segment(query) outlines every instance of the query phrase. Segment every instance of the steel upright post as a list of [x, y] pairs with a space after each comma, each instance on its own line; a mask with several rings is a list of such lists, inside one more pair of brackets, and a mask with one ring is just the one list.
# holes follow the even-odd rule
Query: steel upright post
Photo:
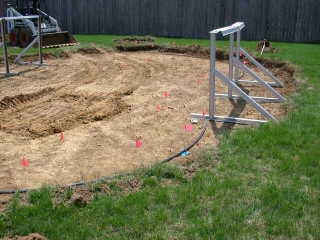
[[[233, 63], [234, 49], [234, 34], [232, 34], [234, 33], [230, 34], [230, 41], [229, 58], [229, 78], [232, 82], [234, 79], [234, 67]], [[228, 95], [231, 100], [232, 97], [232, 88], [229, 84], [228, 86]]]
[[42, 46], [42, 34], [41, 21], [41, 17], [39, 14], [38, 21], [38, 35], [39, 41], [38, 39], [39, 43], [38, 45], [39, 49], [39, 64], [42, 65], [43, 65], [43, 61]]
[[[241, 40], [241, 30], [237, 32], [237, 38], [236, 42], [237, 40], [236, 47], [236, 59], [240, 61], [240, 49], [241, 45], [240, 47], [241, 42], [240, 44]], [[235, 81], [241, 80], [240, 79], [240, 71], [239, 67], [236, 67], [236, 77]]]
[[10, 71], [8, 59], [8, 54], [7, 45], [5, 37], [5, 27], [6, 21], [5, 19], [1, 19], [1, 35], [3, 43], [3, 50], [4, 58], [5, 68], [6, 70], [5, 75], [8, 76], [10, 75]]
[[211, 33], [210, 36], [211, 40], [210, 53], [211, 58], [210, 65], [210, 70], [209, 87], [210, 91], [209, 98], [209, 114], [210, 118], [214, 119], [215, 111], [215, 88], [216, 68], [216, 35], [215, 33]]

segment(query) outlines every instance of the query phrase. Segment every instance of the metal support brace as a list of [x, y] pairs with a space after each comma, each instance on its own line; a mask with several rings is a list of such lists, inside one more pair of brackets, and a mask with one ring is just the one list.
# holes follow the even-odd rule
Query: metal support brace
[[[240, 47], [241, 33], [242, 29], [246, 26], [243, 22], [238, 22], [230, 26], [214, 30], [210, 32], [211, 45], [210, 50], [211, 57], [210, 60], [210, 69], [209, 86], [210, 90], [209, 103], [209, 114], [207, 115], [194, 113], [190, 115], [194, 118], [199, 118], [219, 122], [225, 122], [239, 124], [258, 124], [265, 123], [269, 121], [273, 121], [277, 122], [277, 119], [268, 111], [258, 103], [279, 103], [287, 100], [271, 86], [283, 86], [283, 83], [278, 79], [245, 51]], [[250, 104], [268, 120], [247, 119], [228, 116], [219, 116], [215, 115], [216, 108], [215, 104], [216, 98], [238, 99], [242, 99]], [[216, 69], [216, 37], [220, 32], [224, 37], [230, 35], [229, 62], [229, 73], [227, 77]], [[249, 96], [237, 83], [258, 84], [266, 88], [275, 97], [269, 97]], [[262, 79], [254, 72], [240, 61], [240, 54], [241, 52], [258, 68], [273, 80], [271, 83], [267, 82]], [[215, 85], [216, 77], [220, 79], [228, 88], [228, 94], [220, 94], [216, 93]], [[244, 80], [240, 79], [240, 70], [243, 70], [256, 80]], [[235, 40], [235, 33], [236, 35], [236, 46], [234, 46]], [[239, 95], [233, 95], [233, 91], [237, 93]]]
[[216, 67], [216, 35], [217, 34], [213, 33], [211, 35], [211, 44], [210, 51], [211, 57], [210, 64], [210, 68], [209, 87], [210, 91], [209, 98], [209, 113], [210, 117], [214, 117], [215, 113], [215, 84], [216, 72], [214, 71]]
[[[240, 62], [240, 46], [241, 42], [240, 44], [241, 38], [241, 31], [239, 31], [237, 32], [236, 47], [236, 60], [237, 58]], [[236, 69], [236, 75], [235, 80], [237, 81], [239, 80], [241, 76], [240, 75], [240, 70], [237, 66]], [[232, 58], [233, 58], [233, 56], [229, 56]]]
[[[234, 56], [234, 33], [233, 33], [231, 34], [230, 35], [230, 41], [229, 56], [232, 56], [232, 57], [229, 57], [229, 77], [230, 81], [234, 81], [234, 67], [233, 63], [232, 58]], [[232, 90], [231, 86], [228, 86], [228, 95], [231, 100], [232, 97]]]
[[42, 43], [42, 37], [41, 22], [41, 18], [39, 15], [38, 20], [38, 34], [30, 44], [15, 58], [14, 63], [17, 64], [29, 64], [26, 62], [19, 61], [25, 54], [28, 50], [36, 44], [38, 44], [38, 49], [39, 61], [31, 64], [41, 66], [45, 65], [43, 60]]
[[190, 117], [197, 119], [203, 119], [218, 122], [232, 123], [235, 124], [250, 125], [255, 124], [255, 125], [259, 124], [268, 123], [268, 121], [264, 120], [260, 120], [241, 118], [232, 117], [222, 116], [217, 116], [211, 117], [208, 115], [198, 114], [194, 113], [190, 115], [192, 116]]
[[22, 62], [19, 60], [24, 56], [27, 51], [37, 43], [38, 43], [39, 37], [37, 36], [24, 50], [20, 53], [19, 54], [15, 59], [14, 62], [16, 64], [28, 64], [24, 62]]
[[8, 52], [6, 40], [5, 31], [6, 24], [6, 20], [2, 18], [1, 20], [0, 18], [1, 32], [2, 43], [3, 51], [3, 56], [5, 67], [5, 72], [3, 73], [1, 73], [5, 75], [5, 77], [15, 76], [18, 73], [10, 72], [10, 67], [8, 59]]
[[[235, 82], [237, 83], [249, 85], [260, 85], [262, 84], [258, 81], [254, 80], [249, 80], [241, 79], [236, 81]], [[273, 82], [268, 82], [269, 85], [273, 87], [280, 87], [279, 85]]]
[[[255, 96], [251, 96], [252, 99], [259, 103], [281, 103], [282, 101], [278, 98], [261, 97]], [[223, 99], [230, 99], [229, 95], [227, 94], [215, 94], [216, 98]], [[232, 95], [231, 99], [236, 100], [242, 99], [242, 97], [238, 95]]]
[[240, 68], [246, 72], [250, 75], [265, 87], [274, 95], [284, 102], [286, 101], [286, 98], [285, 98], [272, 87], [265, 81], [261, 79], [258, 75], [245, 65], [237, 59], [233, 58], [234, 63]]
[[39, 14], [38, 23], [38, 37], [39, 49], [38, 47], [39, 51], [39, 64], [42, 65], [43, 65], [43, 61], [42, 46], [42, 32], [41, 21], [41, 17]]
[[284, 87], [284, 85], [282, 81], [281, 81], [277, 78], [267, 69], [256, 60], [247, 52], [244, 49], [240, 48], [240, 50], [248, 60], [252, 63], [259, 69], [272, 79], [274, 81], [274, 85], [280, 87]]
[[231, 81], [221, 73], [220, 72], [216, 70], [216, 76], [223, 81], [226, 85], [230, 84], [233, 89], [234, 90], [247, 102], [257, 109], [263, 116], [270, 120], [277, 121], [277, 119], [270, 113], [259, 104], [251, 97], [246, 93], [235, 83]]
[[37, 15], [34, 15], [30, 16], [22, 16], [6, 17], [0, 18], [1, 32], [1, 36], [3, 40], [2, 44], [0, 46], [3, 47], [3, 55], [6, 71], [5, 73], [4, 73], [6, 77], [16, 75], [18, 74], [10, 72], [10, 70], [8, 58], [8, 53], [7, 46], [5, 38], [5, 34], [6, 22], [9, 21], [16, 20], [20, 20], [37, 19], [38, 21], [38, 34], [34, 40], [15, 58], [14, 63], [19, 64], [27, 64], [20, 61], [20, 60], [28, 50], [38, 42], [39, 62], [35, 64], [38, 65], [44, 65], [43, 59], [42, 46], [42, 36], [41, 21], [41, 17]]

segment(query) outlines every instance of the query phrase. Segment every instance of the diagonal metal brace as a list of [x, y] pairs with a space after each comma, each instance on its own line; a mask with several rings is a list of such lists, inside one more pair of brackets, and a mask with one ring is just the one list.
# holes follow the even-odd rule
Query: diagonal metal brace
[[286, 98], [285, 98], [277, 91], [265, 81], [261, 79], [258, 75], [245, 65], [239, 60], [235, 58], [233, 58], [233, 62], [240, 68], [246, 72], [250, 75], [257, 81], [267, 88], [272, 94], [278, 98], [283, 102], [287, 101], [286, 100]]
[[249, 61], [253, 63], [256, 67], [262, 71], [273, 80], [276, 85], [276, 86], [280, 87], [284, 87], [284, 85], [282, 81], [281, 81], [276, 77], [267, 69], [261, 64], [256, 60], [247, 52], [244, 49], [240, 48], [240, 50]]
[[228, 85], [232, 87], [243, 99], [254, 107], [265, 117], [270, 120], [274, 121], [278, 121], [276, 118], [263, 107], [258, 103], [251, 97], [242, 90], [237, 84], [232, 81], [229, 81], [229, 79], [217, 70], [215, 72], [217, 77], [220, 79], [228, 86]]
[[19, 54], [14, 60], [15, 65], [16, 64], [19, 64], [20, 63], [20, 59], [24, 56], [27, 51], [37, 43], [39, 42], [39, 36], [37, 36], [24, 50], [20, 53]]

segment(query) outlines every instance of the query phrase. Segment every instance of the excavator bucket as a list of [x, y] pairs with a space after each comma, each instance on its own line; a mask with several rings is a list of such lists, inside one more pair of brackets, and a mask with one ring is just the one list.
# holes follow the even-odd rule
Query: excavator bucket
[[67, 31], [61, 31], [63, 32], [47, 33], [43, 33], [42, 36], [42, 44], [43, 48], [57, 48], [61, 47], [78, 45], [79, 44], [75, 38]]

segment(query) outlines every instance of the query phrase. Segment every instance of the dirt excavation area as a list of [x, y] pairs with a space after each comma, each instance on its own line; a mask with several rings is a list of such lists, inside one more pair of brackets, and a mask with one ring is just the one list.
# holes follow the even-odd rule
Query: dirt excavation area
[[[78, 52], [62, 58], [47, 58], [48, 65], [43, 67], [25, 66], [14, 66], [13, 70], [22, 73], [14, 77], [0, 79], [0, 190], [40, 187], [45, 184], [65, 184], [85, 180], [90, 180], [129, 171], [142, 166], [148, 166], [178, 152], [191, 143], [200, 133], [204, 122], [191, 123], [190, 113], [208, 112], [208, 87], [209, 59], [176, 54], [153, 52], [121, 52], [100, 50], [99, 53]], [[232, 112], [241, 117], [263, 119], [251, 106], [239, 106], [226, 100], [217, 100], [217, 115], [228, 115]], [[285, 82], [286, 88], [278, 90], [286, 95], [295, 89], [292, 75], [280, 68], [276, 68], [272, 71]], [[207, 145], [214, 146], [218, 143], [215, 134], [209, 129], [204, 138], [192, 151], [192, 153]], [[281, 119], [286, 113], [285, 109], [278, 104], [264, 104], [265, 108]], [[260, 87], [251, 87], [247, 90], [254, 96], [272, 96]], [[227, 62], [218, 62], [218, 68], [226, 74], [229, 68]], [[221, 83], [217, 81], [217, 88], [225, 94], [227, 88]]]

